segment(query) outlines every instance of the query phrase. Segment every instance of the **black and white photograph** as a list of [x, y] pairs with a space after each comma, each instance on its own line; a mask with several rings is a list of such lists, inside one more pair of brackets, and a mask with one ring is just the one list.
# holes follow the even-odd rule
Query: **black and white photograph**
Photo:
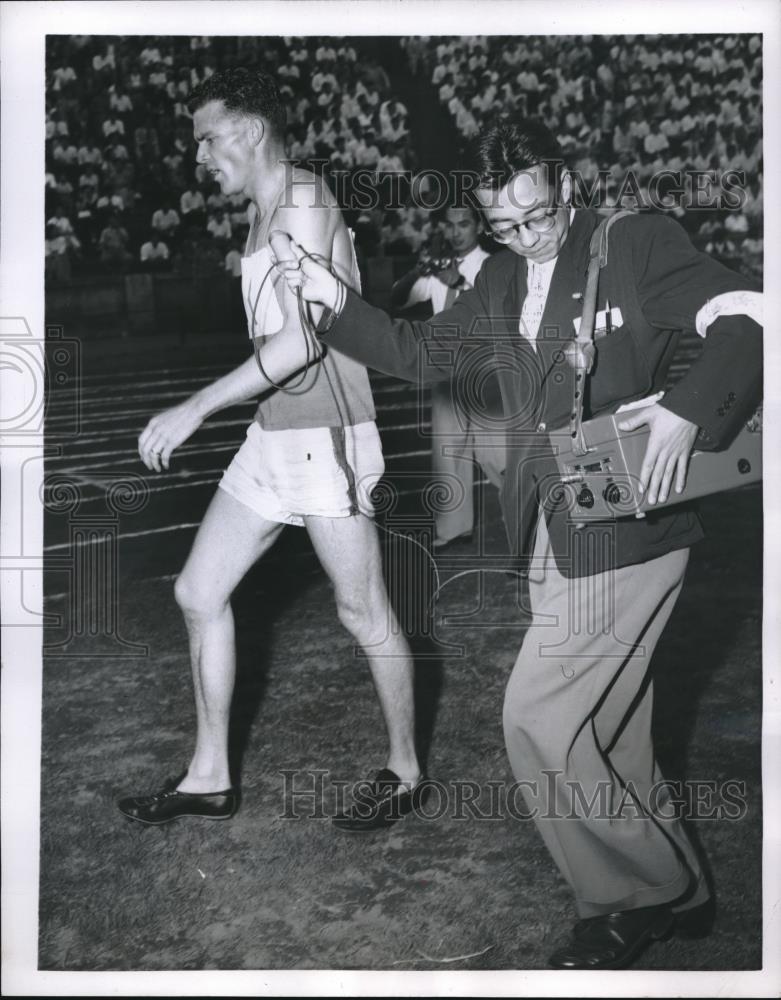
[[1, 291], [3, 992], [9, 996], [90, 995], [777, 996], [781, 987], [779, 567], [779, 348], [764, 321], [779, 314], [778, 199], [765, 200], [765, 159], [777, 166], [780, 11], [762, 0], [740, 6], [502, 0], [155, 2], [2, 4], [2, 280]]

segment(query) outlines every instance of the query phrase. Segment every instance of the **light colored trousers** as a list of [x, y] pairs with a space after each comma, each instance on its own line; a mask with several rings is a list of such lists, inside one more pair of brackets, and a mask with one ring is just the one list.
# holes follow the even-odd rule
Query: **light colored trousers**
[[585, 918], [615, 911], [672, 902], [691, 889], [680, 910], [703, 903], [709, 894], [695, 852], [680, 822], [670, 817], [674, 807], [654, 757], [651, 729], [653, 687], [648, 670], [653, 650], [679, 596], [689, 555], [688, 549], [675, 551], [650, 561], [590, 577], [568, 580], [558, 572], [552, 555], [544, 517], [540, 515], [529, 582], [531, 622], [507, 688], [503, 717], [506, 745], [514, 776], [521, 785], [522, 798], [557, 866], [574, 891], [579, 917]]
[[455, 503], [435, 512], [435, 536], [442, 541], [449, 541], [474, 529], [474, 491], [475, 459], [496, 489], [501, 488], [506, 459], [504, 439], [501, 433], [491, 437], [481, 428], [476, 428], [472, 419], [459, 412], [454, 401], [452, 384], [447, 382], [434, 384], [431, 391], [432, 466], [435, 477], [448, 484], [453, 476], [463, 488], [463, 495], [459, 489]]

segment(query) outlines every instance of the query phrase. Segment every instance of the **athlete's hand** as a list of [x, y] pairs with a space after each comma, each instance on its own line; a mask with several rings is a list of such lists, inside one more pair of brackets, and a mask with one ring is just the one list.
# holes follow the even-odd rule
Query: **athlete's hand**
[[292, 290], [301, 289], [302, 297], [308, 302], [322, 305], [334, 310], [337, 301], [339, 281], [329, 269], [306, 254], [305, 250], [287, 235], [275, 231], [270, 241], [277, 269]]
[[159, 472], [163, 469], [168, 470], [171, 452], [186, 440], [198, 429], [204, 419], [191, 399], [162, 412], [151, 419], [140, 436], [138, 448], [140, 457], [148, 469]]
[[697, 426], [658, 404], [654, 404], [643, 408], [619, 421], [618, 426], [620, 430], [633, 430], [644, 425], [650, 428], [647, 448], [640, 475], [641, 491], [647, 494], [648, 503], [666, 502], [674, 478], [676, 492], [680, 494], [684, 489], [689, 458], [699, 430]]

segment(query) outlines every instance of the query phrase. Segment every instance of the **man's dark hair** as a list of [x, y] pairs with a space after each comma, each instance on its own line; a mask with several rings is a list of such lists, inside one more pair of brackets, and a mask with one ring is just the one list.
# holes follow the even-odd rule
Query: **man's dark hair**
[[241, 67], [216, 72], [194, 89], [188, 103], [191, 115], [211, 101], [222, 101], [227, 112], [262, 117], [269, 125], [277, 137], [283, 134], [286, 122], [286, 111], [275, 80], [268, 74]]
[[474, 199], [471, 192], [464, 192], [461, 202], [457, 204], [455, 200], [449, 201], [442, 211], [441, 216], [443, 222], [446, 218], [448, 209], [463, 209], [469, 211], [475, 223], [480, 227], [482, 223], [482, 216], [479, 204]]
[[549, 170], [549, 184], [552, 180], [557, 185], [565, 161], [557, 138], [542, 122], [515, 115], [508, 115], [501, 118], [486, 132], [475, 140], [471, 153], [471, 167], [479, 176], [479, 186], [495, 190], [502, 189], [515, 174], [531, 167], [546, 164]]

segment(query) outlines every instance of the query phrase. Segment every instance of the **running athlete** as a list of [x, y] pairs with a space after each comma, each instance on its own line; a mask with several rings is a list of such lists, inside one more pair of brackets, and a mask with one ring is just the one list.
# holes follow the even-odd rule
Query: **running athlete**
[[235, 640], [230, 595], [253, 564], [273, 546], [286, 523], [305, 527], [334, 589], [338, 615], [368, 659], [389, 738], [387, 765], [371, 777], [352, 807], [333, 818], [336, 826], [349, 830], [374, 829], [411, 810], [424, 787], [414, 745], [413, 665], [408, 645], [398, 629], [382, 578], [380, 549], [369, 495], [385, 469], [366, 368], [334, 351], [316, 357], [302, 327], [296, 297], [274, 271], [268, 238], [274, 229], [286, 232], [331, 263], [348, 284], [357, 288], [358, 276], [351, 239], [333, 195], [319, 177], [286, 163], [284, 144], [285, 110], [273, 78], [240, 67], [214, 74], [192, 93], [191, 105], [198, 162], [209, 171], [225, 195], [244, 194], [249, 200], [250, 231], [242, 264], [242, 289], [254, 354], [235, 370], [151, 419], [139, 438], [140, 457], [149, 470], [168, 469], [172, 452], [192, 435], [209, 415], [247, 399], [261, 397], [246, 439], [221, 480], [174, 590], [188, 629], [197, 721], [195, 749], [186, 773], [153, 794], [121, 799], [117, 806], [127, 818], [158, 825], [187, 815], [226, 820], [238, 807], [238, 790], [232, 785], [228, 762], [228, 724], [235, 672]]

